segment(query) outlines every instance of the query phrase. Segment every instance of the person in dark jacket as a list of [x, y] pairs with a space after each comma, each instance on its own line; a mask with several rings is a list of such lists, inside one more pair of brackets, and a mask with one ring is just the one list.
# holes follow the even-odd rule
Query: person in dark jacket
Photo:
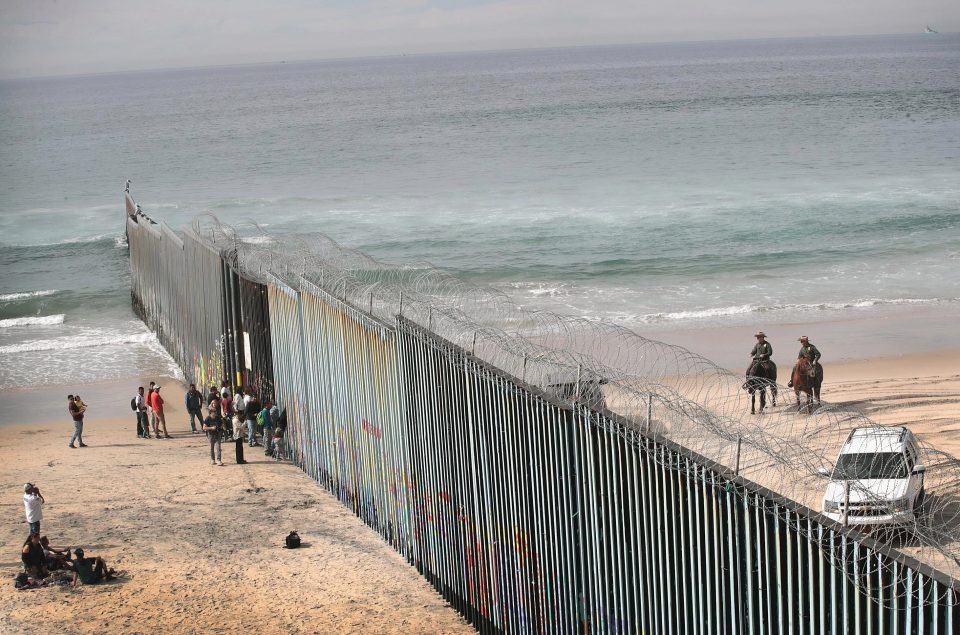
[[46, 568], [45, 558], [42, 546], [40, 540], [40, 534], [35, 532], [30, 534], [22, 548], [21, 558], [25, 570], [31, 577], [38, 578], [46, 578], [49, 574]]
[[[203, 426], [202, 405], [202, 401], [203, 397], [194, 384], [191, 383], [188, 390], [185, 395], [185, 408], [187, 412], [192, 434], [198, 433], [197, 425]], [[196, 426], [193, 419], [196, 419]]]
[[212, 404], [209, 408], [209, 414], [203, 422], [203, 430], [206, 434], [210, 445], [210, 450], [211, 464], [217, 464], [223, 467], [222, 456], [222, 433], [226, 425], [221, 415], [218, 407]]
[[815, 345], [810, 342], [808, 337], [804, 335], [797, 340], [802, 344], [798, 356], [798, 360], [806, 356], [809, 357], [812, 364], [817, 364], [821, 356], [821, 354]]

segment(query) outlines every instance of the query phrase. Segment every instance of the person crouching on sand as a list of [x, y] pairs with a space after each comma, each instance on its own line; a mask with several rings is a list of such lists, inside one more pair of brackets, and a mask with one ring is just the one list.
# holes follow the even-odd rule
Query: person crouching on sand
[[74, 552], [75, 556], [74, 565], [73, 587], [76, 588], [78, 580], [83, 582], [86, 585], [99, 583], [102, 580], [113, 580], [117, 573], [112, 569], [108, 568], [102, 557], [97, 557], [85, 558], [83, 549], [77, 548]]

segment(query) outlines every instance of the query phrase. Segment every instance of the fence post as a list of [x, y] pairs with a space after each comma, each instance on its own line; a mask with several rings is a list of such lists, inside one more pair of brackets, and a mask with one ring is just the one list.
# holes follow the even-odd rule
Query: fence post
[[648, 393], [647, 403], [646, 422], [646, 433], [649, 434], [652, 428], [652, 409], [653, 397], [652, 393]]
[[735, 467], [735, 476], [739, 476], [740, 467], [741, 451], [742, 437], [738, 433], [736, 450]]
[[842, 516], [842, 526], [848, 526], [849, 504], [850, 493], [849, 490], [849, 480], [844, 480], [844, 508]]

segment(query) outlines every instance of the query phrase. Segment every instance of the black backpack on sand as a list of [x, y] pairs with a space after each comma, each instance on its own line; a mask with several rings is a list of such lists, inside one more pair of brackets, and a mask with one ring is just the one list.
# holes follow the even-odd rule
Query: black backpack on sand
[[285, 539], [285, 547], [289, 549], [295, 549], [300, 547], [301, 541], [299, 536], [296, 531], [291, 531], [289, 535]]

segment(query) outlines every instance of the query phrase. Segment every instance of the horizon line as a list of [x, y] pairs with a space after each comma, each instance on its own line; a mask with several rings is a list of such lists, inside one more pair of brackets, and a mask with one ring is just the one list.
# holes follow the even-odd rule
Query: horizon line
[[[279, 59], [244, 62], [213, 64], [201, 64], [185, 66], [164, 66], [91, 72], [27, 75], [0, 76], [0, 81], [21, 81], [51, 79], [62, 79], [145, 73], [249, 67], [282, 64], [297, 64], [317, 62], [389, 59], [401, 57], [416, 57], [513, 52], [608, 47], [632, 46], [666, 44], [686, 44], [724, 42], [774, 41], [781, 40], [854, 38], [918, 35], [934, 35], [923, 31], [908, 31], [910, 32], [830, 35], [807, 35], [767, 37], [744, 37], [708, 39], [672, 40], [659, 40], [546, 46], [465, 49], [425, 52], [406, 53], [402, 52], [364, 55], [335, 55], [328, 57], [316, 57], [292, 59]], [[954, 35], [954, 32], [940, 32], [935, 35]]]

